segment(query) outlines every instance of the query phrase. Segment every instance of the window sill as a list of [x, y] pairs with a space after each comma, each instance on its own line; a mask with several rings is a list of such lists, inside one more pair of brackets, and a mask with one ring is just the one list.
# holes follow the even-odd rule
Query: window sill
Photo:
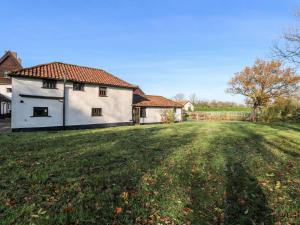
[[99, 95], [99, 97], [109, 97], [106, 95]]
[[59, 88], [50, 88], [42, 87], [40, 88], [47, 89], [53, 89], [54, 90]]
[[53, 117], [51, 116], [31, 116], [29, 117], [38, 118], [49, 117]]

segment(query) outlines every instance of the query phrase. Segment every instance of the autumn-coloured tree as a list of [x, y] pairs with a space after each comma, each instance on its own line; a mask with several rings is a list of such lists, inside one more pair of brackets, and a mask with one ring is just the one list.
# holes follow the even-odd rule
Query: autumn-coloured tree
[[289, 97], [293, 94], [298, 90], [298, 84], [300, 80], [300, 77], [296, 75], [295, 71], [290, 68], [283, 68], [281, 61], [271, 61], [257, 60], [252, 67], [246, 67], [240, 72], [236, 73], [234, 77], [229, 81], [229, 87], [226, 91], [233, 94], [240, 94], [246, 97], [247, 102], [251, 105], [253, 109], [251, 114], [248, 120], [255, 121], [257, 118], [257, 114], [261, 109], [261, 108], [270, 104], [277, 98], [282, 98]]

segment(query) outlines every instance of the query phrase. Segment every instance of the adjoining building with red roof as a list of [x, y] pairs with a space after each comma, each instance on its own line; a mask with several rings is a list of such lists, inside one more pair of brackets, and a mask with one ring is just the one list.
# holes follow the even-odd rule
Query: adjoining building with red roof
[[133, 101], [133, 117], [134, 121], [137, 121], [142, 124], [151, 123], [160, 123], [166, 117], [168, 112], [174, 113], [174, 118], [176, 122], [182, 121], [182, 109], [183, 105], [181, 104], [166, 98], [162, 96], [152, 95], [146, 95], [139, 87], [134, 90]]
[[4, 55], [0, 58], [0, 118], [10, 116], [11, 106], [12, 87], [11, 82], [11, 78], [7, 77], [7, 74], [11, 71], [15, 70], [20, 69], [22, 68], [21, 61], [17, 56], [16, 52], [9, 51], [5, 51]]
[[[12, 85], [13, 89], [12, 98], [12, 130], [17, 131], [39, 129], [83, 128], [96, 127], [102, 127], [122, 125], [137, 123], [155, 123], [162, 122], [161, 110], [174, 110], [175, 116], [177, 121], [181, 121], [181, 111], [182, 105], [160, 96], [152, 96], [146, 95], [138, 87], [127, 82], [103, 70], [99, 69], [58, 62], [54, 62], [12, 71], [9, 75], [12, 79]], [[147, 108], [147, 116], [140, 113]], [[158, 107], [160, 111], [160, 120], [158, 117]]]

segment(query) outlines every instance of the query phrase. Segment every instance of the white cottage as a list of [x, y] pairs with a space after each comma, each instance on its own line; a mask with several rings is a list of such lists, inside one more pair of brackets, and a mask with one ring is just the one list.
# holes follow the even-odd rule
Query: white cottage
[[187, 112], [193, 112], [194, 110], [194, 106], [191, 102], [187, 100], [182, 100], [184, 101], [179, 101], [177, 102], [183, 105], [183, 110]]
[[103, 70], [57, 62], [45, 64], [19, 70], [9, 74], [12, 78], [12, 118], [11, 125], [13, 131], [44, 129], [80, 128], [101, 127], [132, 124], [132, 107], [134, 86], [122, 80]]
[[182, 110], [183, 106], [181, 104], [161, 96], [151, 95], [147, 95], [139, 88], [134, 89], [133, 106], [133, 122], [140, 124], [161, 123], [167, 120], [167, 117], [171, 116], [176, 122], [182, 122]]

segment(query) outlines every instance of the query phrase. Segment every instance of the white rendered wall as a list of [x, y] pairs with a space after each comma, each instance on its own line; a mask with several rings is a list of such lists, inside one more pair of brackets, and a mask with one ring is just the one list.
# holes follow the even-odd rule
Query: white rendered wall
[[[132, 105], [133, 91], [129, 89], [110, 87], [107, 88], [107, 97], [99, 97], [98, 93], [99, 89], [99, 85], [91, 85], [85, 84], [85, 91], [73, 91], [73, 82], [68, 82], [66, 86], [66, 126], [75, 125], [84, 125], [99, 124], [132, 122]], [[62, 101], [58, 100], [41, 99], [35, 98], [20, 97], [19, 94], [59, 97], [63, 97], [63, 82], [58, 80], [57, 89], [46, 89], [42, 88], [42, 79], [14, 78], [12, 80], [13, 89], [12, 104], [12, 128], [50, 127], [63, 125], [63, 105]], [[49, 117], [32, 117], [33, 113], [33, 107], [48, 107], [49, 113]], [[91, 108], [102, 108], [102, 112], [103, 116], [99, 117], [91, 117]], [[23, 103], [20, 102], [22, 99]]]
[[182, 120], [182, 108], [176, 108], [175, 117], [175, 121], [177, 122], [181, 122]]
[[[12, 95], [12, 93], [11, 92], [7, 92], [7, 88], [12, 88], [12, 85], [8, 84], [10, 85], [4, 84], [0, 84], [0, 94], [1, 94], [8, 98], [9, 99], [11, 99]], [[11, 104], [12, 103], [5, 102], [1, 102], [0, 108], [1, 106], [1, 112], [2, 114], [6, 114], [10, 112]]]
[[[77, 125], [96, 124], [119, 123], [125, 123], [132, 122], [132, 105], [133, 91], [130, 89], [111, 87], [107, 87], [107, 97], [99, 97], [99, 86], [86, 84], [84, 90], [85, 91], [74, 91], [72, 84], [67, 85], [67, 90], [66, 125]], [[91, 116], [91, 108], [102, 108], [102, 112], [103, 116], [95, 117]]]
[[[140, 118], [140, 123], [144, 124], [145, 123], [158, 123], [162, 122], [162, 116], [166, 111], [170, 111], [173, 112], [173, 108], [163, 108], [153, 107], [149, 107], [147, 108], [146, 109], [146, 117], [144, 118]], [[180, 122], [178, 121], [182, 121], [182, 110], [181, 108], [177, 108], [175, 114], [175, 121]]]
[[[16, 78], [12, 78], [13, 93], [12, 96], [12, 117], [11, 124], [12, 128], [26, 128], [43, 127], [62, 126], [62, 115], [63, 103], [58, 100], [41, 99], [35, 98], [30, 98], [20, 97], [19, 94], [34, 95], [43, 96], [62, 97], [63, 83], [58, 81], [57, 85], [57, 89], [46, 89], [42, 88], [42, 80], [40, 79]], [[48, 111], [49, 117], [33, 117], [33, 107], [48, 107]], [[23, 103], [20, 102], [23, 101]]]
[[192, 111], [194, 111], [194, 106], [191, 102], [187, 102], [184, 106], [184, 110], [187, 111], [189, 111], [189, 109]]
[[9, 98], [10, 100], [12, 96], [12, 93], [11, 92], [7, 92], [7, 88], [12, 88], [12, 85], [0, 84], [0, 94], [1, 94]]

